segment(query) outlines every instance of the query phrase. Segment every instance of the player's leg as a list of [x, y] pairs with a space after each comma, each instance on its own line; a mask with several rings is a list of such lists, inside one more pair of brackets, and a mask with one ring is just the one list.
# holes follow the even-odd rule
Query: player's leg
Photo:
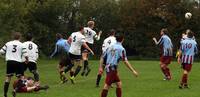
[[84, 63], [83, 66], [83, 70], [81, 74], [83, 77], [89, 68], [88, 65], [89, 64], [88, 61], [88, 51], [83, 51], [82, 55], [83, 63]]
[[182, 77], [179, 88], [181, 89], [184, 88], [188, 88], [188, 75], [191, 70], [192, 66], [191, 64], [182, 64], [183, 72]]
[[[25, 64], [18, 62], [14, 63], [16, 64], [16, 68], [15, 72], [16, 70], [15, 74], [16, 72], [16, 76], [19, 82], [20, 81], [21, 81], [21, 83], [24, 77], [24, 66], [23, 65]], [[12, 92], [13, 97], [16, 97], [16, 90], [18, 90], [18, 86], [15, 88], [14, 89]]]
[[16, 65], [14, 65], [12, 61], [7, 61], [6, 70], [6, 76], [4, 84], [4, 97], [7, 97], [7, 93], [8, 91], [11, 79], [11, 78], [15, 72], [15, 69]]
[[167, 67], [171, 60], [170, 61], [167, 57], [163, 56], [160, 58], [160, 67], [162, 72], [164, 76], [164, 80], [170, 80], [171, 78], [170, 69]]
[[114, 78], [113, 76], [113, 72], [110, 72], [106, 74], [105, 84], [104, 85], [103, 89], [101, 93], [101, 97], [107, 97], [108, 91], [110, 87], [113, 82]]
[[121, 90], [122, 85], [121, 81], [119, 82], [117, 82], [116, 85], [117, 86], [116, 89], [116, 96], [118, 97], [122, 97], [122, 88]]
[[74, 74], [74, 77], [76, 77], [79, 73], [81, 69], [82, 65], [82, 60], [76, 60], [75, 62], [75, 66], [77, 66]]
[[65, 68], [64, 64], [64, 60], [62, 59], [60, 59], [60, 61], [58, 65], [58, 71], [60, 76], [61, 82], [61, 83], [65, 83], [67, 80], [66, 76], [65, 78], [64, 66]]
[[37, 70], [37, 64], [33, 62], [29, 62], [29, 67], [28, 67], [30, 72], [34, 75], [35, 82], [39, 82], [39, 74]]

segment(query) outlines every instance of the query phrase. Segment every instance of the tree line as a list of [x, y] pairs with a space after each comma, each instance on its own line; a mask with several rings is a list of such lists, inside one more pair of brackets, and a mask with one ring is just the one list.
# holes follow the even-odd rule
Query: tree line
[[[107, 36], [107, 32], [111, 29], [115, 29], [125, 34], [125, 39], [124, 46], [127, 51], [129, 56], [152, 58], [157, 57], [159, 53], [159, 48], [153, 44], [152, 37], [156, 37], [159, 38], [160, 29], [164, 27], [168, 28], [170, 36], [174, 45], [174, 50], [175, 52], [178, 48], [181, 35], [186, 29], [190, 29], [195, 32], [195, 36], [198, 43], [200, 38], [200, 34], [198, 34], [200, 30], [200, 10], [195, 2], [189, 2], [189, 0], [0, 0], [0, 46], [1, 46], [10, 39], [10, 34], [15, 31], [19, 31], [25, 36], [27, 32], [33, 33], [34, 37], [34, 41], [38, 44], [40, 49], [40, 53], [45, 56], [49, 56], [53, 49], [56, 41], [55, 34], [60, 33], [64, 34], [66, 38], [80, 26], [86, 26], [88, 20], [94, 20], [96, 24], [95, 29], [97, 32], [102, 29], [103, 33], [100, 41], [96, 41], [95, 48], [96, 55], [100, 55], [102, 42]], [[192, 18], [189, 20], [185, 19], [184, 15], [187, 11], [192, 13]]]

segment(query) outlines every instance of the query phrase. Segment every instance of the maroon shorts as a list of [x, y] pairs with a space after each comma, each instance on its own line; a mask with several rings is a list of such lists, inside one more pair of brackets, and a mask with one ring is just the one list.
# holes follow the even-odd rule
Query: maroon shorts
[[116, 70], [112, 70], [109, 72], [107, 72], [105, 83], [110, 86], [112, 83], [120, 82], [120, 80], [118, 74]]
[[19, 88], [16, 92], [21, 93], [29, 92], [27, 91], [27, 87], [26, 86], [24, 87]]
[[170, 56], [161, 56], [160, 58], [160, 62], [161, 62], [167, 65], [171, 63], [172, 57]]
[[184, 63], [182, 63], [182, 68], [187, 71], [190, 72], [192, 68], [192, 64]]

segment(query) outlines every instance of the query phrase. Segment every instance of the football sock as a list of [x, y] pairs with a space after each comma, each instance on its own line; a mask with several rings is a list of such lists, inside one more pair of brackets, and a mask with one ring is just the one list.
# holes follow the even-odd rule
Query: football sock
[[88, 60], [84, 60], [84, 67], [83, 72], [85, 72], [88, 67]]
[[167, 66], [166, 70], [166, 74], [168, 79], [171, 79], [171, 75], [170, 70]]
[[74, 72], [72, 71], [70, 71], [70, 76], [73, 77], [74, 76]]
[[161, 68], [161, 69], [164, 75], [167, 76], [166, 73], [166, 69], [162, 67]]
[[9, 84], [9, 82], [5, 82], [4, 85], [4, 96], [7, 96], [7, 94], [10, 82]]
[[116, 95], [117, 97], [121, 97], [122, 96], [122, 92], [121, 88], [116, 88]]
[[109, 90], [103, 89], [101, 95], [101, 97], [107, 97], [108, 91]]
[[35, 81], [37, 81], [38, 83], [39, 79], [39, 73], [36, 71], [33, 72], [33, 73]]
[[78, 66], [76, 69], [75, 74], [74, 72], [74, 76], [77, 76], [81, 69], [81, 66]]
[[181, 85], [187, 85], [187, 74], [183, 74], [182, 78]]
[[70, 69], [71, 71], [71, 68], [75, 65], [71, 64], [70, 64], [67, 66], [68, 67], [64, 69], [64, 71], [65, 73], [69, 71]]
[[100, 81], [102, 76], [103, 75], [99, 74], [97, 76], [96, 82], [96, 86], [99, 86]]

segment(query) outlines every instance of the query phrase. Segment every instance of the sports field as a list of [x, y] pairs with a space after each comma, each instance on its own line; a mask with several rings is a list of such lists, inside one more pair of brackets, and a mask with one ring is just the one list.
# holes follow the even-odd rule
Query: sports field
[[[179, 82], [179, 80], [181, 76], [181, 70], [179, 65], [175, 62], [174, 62], [169, 66], [172, 70], [173, 75], [173, 79], [170, 81], [163, 81], [161, 72], [159, 68], [159, 61], [136, 61], [132, 60], [134, 61], [130, 61], [135, 67], [139, 73], [139, 77], [135, 78], [125, 66], [126, 65], [120, 64], [120, 75], [122, 82], [123, 87], [122, 88], [123, 97], [200, 97], [200, 91], [199, 93], [200, 87], [200, 64], [198, 63], [194, 63], [192, 71], [189, 77], [189, 81], [190, 89], [185, 89], [181, 90], [178, 88]], [[48, 84], [51, 88], [47, 91], [41, 91], [36, 93], [18, 94], [17, 97], [99, 97], [103, 85], [104, 79], [101, 81], [101, 85], [100, 89], [95, 87], [96, 76], [98, 68], [98, 64], [99, 62], [95, 60], [94, 61], [90, 61], [92, 70], [88, 77], [83, 77], [79, 75], [76, 79], [76, 84], [74, 85], [73, 86], [69, 80], [66, 84], [59, 84], [59, 77], [56, 68], [57, 61], [55, 60], [40, 60], [38, 64], [38, 66], [41, 78], [41, 83], [44, 84]], [[0, 60], [0, 94], [2, 97], [3, 93], [3, 85], [5, 70], [5, 63], [2, 58]], [[108, 97], [115, 97], [115, 88], [112, 88], [109, 92]], [[11, 91], [9, 91], [9, 93], [8, 97], [12, 97], [11, 95]], [[11, 90], [11, 86], [10, 84], [10, 88]]]

